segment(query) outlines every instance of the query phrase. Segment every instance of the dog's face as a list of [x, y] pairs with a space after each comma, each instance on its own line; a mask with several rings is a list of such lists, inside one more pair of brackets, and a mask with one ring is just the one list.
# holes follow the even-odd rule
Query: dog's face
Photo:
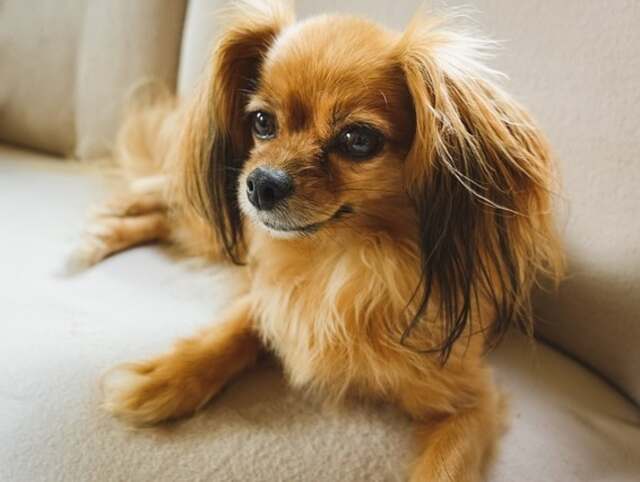
[[245, 107], [246, 125], [252, 136], [252, 147], [238, 180], [239, 204], [244, 213], [260, 227], [279, 237], [315, 234], [328, 227], [336, 228], [361, 217], [370, 219], [375, 212], [377, 223], [384, 223], [383, 209], [394, 197], [405, 196], [402, 167], [413, 137], [414, 121], [412, 102], [400, 66], [391, 60], [393, 36], [381, 28], [357, 19], [321, 17], [285, 29], [268, 50], [258, 72], [256, 89], [249, 97]]

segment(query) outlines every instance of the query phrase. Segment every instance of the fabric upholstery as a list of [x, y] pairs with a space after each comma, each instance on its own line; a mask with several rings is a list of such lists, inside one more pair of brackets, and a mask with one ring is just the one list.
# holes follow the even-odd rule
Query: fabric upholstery
[[192, 91], [204, 70], [221, 23], [219, 15], [221, 8], [228, 3], [223, 0], [189, 0], [185, 22], [181, 47], [180, 68], [178, 75], [177, 90], [178, 94], [183, 97], [188, 96]]
[[0, 7], [0, 140], [54, 153], [90, 158], [106, 155], [111, 147], [127, 95], [133, 85], [144, 79], [159, 80], [173, 89], [175, 86], [186, 0], [149, 0], [134, 2], [127, 0], [99, 1], [77, 0], [2, 0]]
[[[61, 278], [58, 272], [83, 223], [86, 204], [103, 196], [102, 181], [88, 168], [23, 151], [0, 147], [0, 325], [4, 329], [0, 342], [0, 480], [23, 481], [84, 480], [174, 481], [179, 480], [403, 480], [401, 468], [413, 450], [405, 417], [385, 407], [336, 411], [321, 407], [287, 388], [276, 366], [261, 366], [233, 384], [205, 411], [194, 419], [157, 429], [131, 432], [101, 412], [96, 381], [102, 371], [115, 363], [155, 353], [214, 318], [230, 295], [229, 272], [216, 266], [202, 270], [170, 258], [161, 249], [147, 247], [123, 254], [76, 278]], [[548, 135], [561, 163], [564, 194], [557, 199], [570, 265], [569, 276], [558, 293], [539, 295], [540, 331], [553, 343], [594, 367], [638, 402], [640, 398], [640, 279], [638, 275], [640, 223], [636, 216], [640, 178], [638, 117], [640, 93], [637, 89], [640, 3], [625, 0], [611, 4], [573, 0], [557, 3], [476, 0], [472, 16], [491, 37], [508, 40], [492, 64], [511, 76], [506, 86], [531, 109]], [[213, 15], [223, 0], [191, 0], [183, 23], [185, 0], [147, 0], [143, 2], [68, 0], [0, 0], [0, 140], [47, 151], [88, 157], [103, 155], [110, 144], [128, 90], [141, 76], [160, 79], [188, 95], [203, 67], [217, 22]], [[521, 338], [512, 337], [491, 357], [501, 384], [511, 393], [512, 423], [490, 481], [634, 481], [640, 478], [640, 409], [582, 366], [542, 344], [533, 353]], [[297, 0], [299, 16], [338, 10], [367, 15], [400, 29], [422, 2], [407, 0], [389, 2], [362, 0]], [[451, 7], [469, 2], [450, 0]]]
[[110, 0], [90, 2], [87, 9], [78, 65], [76, 99], [76, 126], [77, 136], [76, 155], [81, 158], [92, 158], [108, 154], [114, 139], [130, 89], [139, 82], [149, 80], [160, 81], [171, 89], [175, 88], [185, 9], [185, 0], [148, 0], [142, 1]]
[[481, 0], [476, 7], [484, 11], [482, 19], [491, 35], [499, 39], [510, 39], [494, 64], [511, 75], [509, 86], [533, 112], [549, 137], [560, 164], [563, 194], [558, 197], [559, 222], [568, 254], [569, 272], [558, 293], [541, 293], [538, 302], [541, 334], [595, 368], [640, 403], [640, 200], [640, 93], [637, 80], [640, 76], [640, 60], [637, 53], [640, 42], [640, 3], [624, 1], [613, 4], [573, 0], [550, 5], [542, 2], [518, 2], [507, 10], [505, 1]]
[[[611, 3], [576, 0], [550, 3], [544, 0], [517, 2], [502, 0], [475, 0], [470, 10], [468, 0], [447, 1], [449, 8], [463, 7], [481, 32], [502, 42], [495, 58], [489, 60], [490, 64], [508, 75], [505, 85], [531, 111], [548, 136], [559, 161], [562, 184], [557, 200], [558, 219], [568, 255], [569, 271], [558, 293], [540, 293], [537, 304], [540, 319], [539, 333], [595, 368], [640, 403], [640, 207], [640, 92], [639, 88], [640, 2], [624, 1]], [[396, 28], [403, 28], [422, 2], [415, 1], [373, 2], [367, 0], [297, 0], [299, 17], [336, 11], [368, 16]]]
[[78, 60], [78, 47], [88, 0], [34, 0], [26, 2], [21, 0], [3, 0], [0, 4], [0, 140], [57, 153], [72, 153], [75, 143], [74, 96], [76, 68]]
[[[177, 261], [156, 247], [144, 247], [113, 257], [94, 269], [75, 277], [61, 277], [60, 269], [83, 224], [86, 206], [104, 196], [104, 184], [89, 167], [0, 147], [0, 220], [3, 230], [0, 264], [0, 318], [3, 331], [0, 343], [0, 481], [43, 482], [63, 480], [128, 481], [132, 482], [313, 480], [319, 482], [404, 481], [404, 468], [414, 452], [408, 420], [390, 408], [351, 406], [337, 411], [306, 399], [286, 385], [277, 366], [266, 362], [236, 381], [204, 411], [192, 419], [154, 429], [132, 431], [100, 411], [99, 374], [114, 364], [151, 355], [167, 348], [176, 337], [191, 334], [198, 326], [212, 321], [232, 294], [232, 270], [218, 266], [204, 268]], [[640, 476], [640, 411], [599, 378], [566, 357], [540, 344], [533, 351], [522, 338], [513, 336], [491, 357], [500, 383], [511, 396], [512, 423], [489, 481], [633, 482]]]

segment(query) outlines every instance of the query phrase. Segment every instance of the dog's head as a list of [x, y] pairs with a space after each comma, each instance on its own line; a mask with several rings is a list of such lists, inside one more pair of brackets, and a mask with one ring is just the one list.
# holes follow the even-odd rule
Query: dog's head
[[240, 207], [245, 214], [274, 236], [281, 237], [321, 234], [357, 223], [359, 218], [375, 215], [382, 199], [404, 195], [402, 167], [413, 137], [414, 121], [413, 110], [400, 65], [392, 61], [392, 35], [369, 23], [354, 18], [334, 17], [318, 17], [285, 29], [264, 53], [254, 91], [248, 95], [245, 110], [247, 120], [246, 129], [252, 132], [253, 142], [239, 177], [238, 192]]
[[280, 3], [241, 4], [238, 13], [214, 49], [209, 77], [205, 80], [188, 113], [181, 149], [185, 164], [185, 192], [192, 204], [214, 225], [231, 260], [239, 261], [243, 240], [243, 218], [247, 218], [274, 237], [367, 235], [374, 231], [388, 231], [415, 244], [421, 255], [420, 302], [414, 302], [416, 323], [432, 305], [446, 325], [440, 350], [445, 354], [467, 326], [471, 313], [482, 300], [492, 303], [498, 321], [493, 325], [497, 332], [529, 312], [529, 291], [538, 271], [549, 267], [555, 274], [560, 268], [549, 210], [552, 170], [546, 144], [526, 113], [491, 81], [492, 72], [478, 61], [485, 43], [447, 31], [423, 16], [417, 16], [402, 34], [354, 17], [324, 16], [294, 24], [291, 9]]

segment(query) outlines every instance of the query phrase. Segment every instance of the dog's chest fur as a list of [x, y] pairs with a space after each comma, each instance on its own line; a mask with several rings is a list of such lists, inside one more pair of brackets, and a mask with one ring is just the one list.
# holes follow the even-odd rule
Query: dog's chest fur
[[291, 382], [295, 385], [320, 388], [327, 385], [332, 385], [332, 392], [341, 394], [350, 388], [368, 389], [371, 374], [387, 370], [401, 331], [406, 321], [406, 302], [417, 281], [413, 254], [409, 251], [387, 244], [393, 240], [376, 237], [359, 244], [329, 241], [322, 243], [283, 243], [266, 237], [254, 239], [252, 246], [252, 282], [251, 295], [257, 328], [268, 346], [272, 348], [281, 359]]

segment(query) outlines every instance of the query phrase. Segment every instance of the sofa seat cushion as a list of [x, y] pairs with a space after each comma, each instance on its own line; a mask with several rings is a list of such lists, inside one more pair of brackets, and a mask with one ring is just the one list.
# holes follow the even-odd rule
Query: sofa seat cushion
[[[306, 399], [286, 385], [276, 365], [264, 363], [232, 384], [206, 409], [193, 418], [151, 429], [132, 431], [101, 411], [98, 379], [105, 369], [117, 363], [151, 355], [168, 347], [177, 336], [187, 335], [211, 320], [233, 294], [229, 280], [233, 273], [220, 266], [200, 267], [171, 258], [159, 247], [142, 247], [111, 258], [90, 271], [70, 278], [59, 275], [61, 268], [82, 227], [87, 206], [105, 195], [105, 186], [98, 175], [81, 166], [8, 148], [0, 148], [0, 223], [2, 230], [0, 257], [0, 447], [0, 480], [19, 482], [74, 480], [178, 481], [187, 480], [244, 481], [301, 480], [326, 481], [373, 481], [404, 480], [404, 468], [413, 454], [409, 420], [389, 407], [349, 407], [333, 410]], [[514, 334], [491, 357], [500, 382], [511, 395], [512, 421], [491, 476], [491, 481], [637, 481], [640, 475], [640, 418], [638, 409], [597, 377], [567, 357], [541, 344], [532, 349], [526, 340]]]

